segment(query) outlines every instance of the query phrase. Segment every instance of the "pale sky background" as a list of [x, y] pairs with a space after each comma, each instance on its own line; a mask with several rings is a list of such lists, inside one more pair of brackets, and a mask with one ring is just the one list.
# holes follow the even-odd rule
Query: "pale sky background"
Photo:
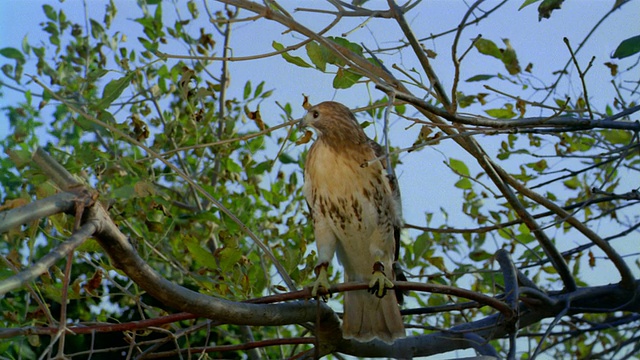
[[[523, 68], [530, 62], [534, 64], [532, 82], [541, 85], [533, 77], [543, 79], [547, 85], [554, 79], [550, 73], [563, 68], [570, 56], [562, 37], [567, 37], [575, 49], [601, 17], [613, 6], [614, 0], [569, 0], [548, 19], [538, 22], [537, 4], [517, 10], [524, 0], [511, 0], [479, 25], [467, 27], [460, 39], [459, 53], [467, 48], [471, 40], [479, 34], [503, 47], [501, 38], [508, 38], [517, 53], [520, 64]], [[261, 81], [266, 81], [265, 89], [275, 89], [274, 94], [260, 105], [262, 117], [269, 126], [281, 123], [282, 112], [274, 103], [291, 103], [296, 117], [303, 116], [302, 93], [309, 95], [312, 103], [335, 99], [352, 108], [368, 105], [369, 98], [378, 99], [383, 95], [372, 87], [356, 86], [346, 90], [335, 91], [331, 85], [333, 77], [312, 69], [295, 67], [279, 56], [255, 61], [230, 63], [231, 83], [227, 96], [241, 98], [245, 82], [250, 79], [254, 87]], [[402, 164], [396, 168], [403, 194], [405, 222], [424, 226], [424, 211], [436, 212], [432, 226], [442, 224], [439, 207], [446, 209], [450, 216], [449, 225], [459, 227], [474, 226], [460, 215], [460, 192], [452, 185], [458, 180], [442, 162], [449, 156], [465, 161], [474, 175], [480, 171], [479, 167], [451, 141], [446, 141], [437, 146], [401, 156]], [[609, 70], [603, 65], [621, 41], [640, 33], [640, 1], [633, 1], [607, 18], [576, 57], [584, 68], [592, 56], [597, 56], [587, 78], [590, 99], [595, 110], [604, 112], [605, 104], [611, 104], [614, 96]], [[4, 0], [0, 4], [0, 47], [21, 47], [22, 38], [27, 35], [32, 43], [47, 42], [38, 24], [46, 20], [41, 5], [47, 3], [63, 9], [72, 21], [83, 25], [85, 9], [82, 1], [70, 0], [65, 2]], [[405, 16], [419, 39], [456, 27], [471, 2], [451, 0], [424, 1]], [[272, 51], [271, 42], [275, 40], [287, 46], [298, 42], [302, 37], [289, 34], [282, 35], [283, 27], [267, 20], [238, 24], [234, 30], [231, 43], [236, 57]], [[366, 44], [369, 48], [394, 46], [402, 36], [396, 23], [390, 20], [372, 19], [365, 27], [350, 34], [348, 40]], [[453, 34], [431, 41], [425, 41], [423, 45], [439, 54], [431, 63], [447, 90], [451, 88], [453, 71], [450, 52]], [[129, 46], [136, 43], [141, 26], [132, 20], [142, 15], [133, 1], [115, 1], [119, 13], [109, 32], [119, 31], [127, 34]], [[478, 54], [472, 49], [462, 66], [461, 80], [480, 74], [507, 73], [499, 60]], [[332, 16], [293, 11], [295, 7], [330, 7], [323, 2], [317, 1], [278, 1], [301, 23], [315, 30], [323, 28], [332, 20]], [[393, 117], [391, 138], [393, 145], [401, 147], [410, 146], [416, 139], [420, 127], [403, 130], [411, 123]], [[600, 267], [593, 270], [583, 266], [584, 278], [595, 285], [619, 281], [617, 271], [611, 267]], [[558, 88], [558, 94], [578, 99], [582, 90], [574, 69], [570, 67], [571, 76], [565, 78]], [[394, 54], [381, 58], [389, 68], [393, 62], [406, 69], [420, 68], [410, 52], [404, 52], [401, 58]], [[637, 232], [616, 241], [612, 244], [623, 254], [638, 252]], [[87, 12], [90, 18], [102, 20], [106, 2], [87, 0]], [[1, 87], [0, 108], [23, 99], [22, 95]], [[588, 241], [581, 236], [559, 236], [564, 242], [557, 245], [562, 251]], [[361, 22], [346, 18], [343, 24], [327, 35], [338, 36], [355, 28]], [[521, 88], [494, 79], [489, 85], [514, 94], [521, 94]], [[495, 151], [503, 136], [477, 138], [490, 151]], [[193, 35], [202, 27], [211, 27], [205, 14], [201, 13], [200, 19], [188, 25]], [[468, 94], [487, 91], [476, 84], [461, 82], [459, 89]], [[187, 55], [186, 48], [170, 44], [159, 47], [162, 52]], [[174, 20], [173, 2], [165, 1], [163, 11], [166, 20], [172, 24]], [[628, 180], [618, 191], [629, 191], [638, 186], [638, 177]], [[4, 112], [0, 112], [0, 138], [9, 132]], [[386, 1], [372, 0], [365, 7], [386, 9]], [[623, 69], [638, 61], [636, 57], [615, 62]], [[593, 228], [604, 236], [616, 233], [617, 229]], [[490, 10], [498, 1], [488, 0], [480, 8]], [[208, 69], [217, 76], [220, 72], [220, 64], [214, 64]], [[527, 116], [550, 115], [528, 108]], [[527, 91], [525, 97], [540, 99], [542, 95]], [[493, 98], [494, 107], [500, 107], [507, 101]], [[26, 85], [36, 93], [42, 93], [36, 84]], [[282, 165], [288, 171], [300, 171], [293, 165]], [[479, 109], [474, 107], [461, 110], [483, 114]], [[219, 9], [221, 4], [209, 2], [210, 9]], [[563, 163], [549, 164], [561, 169], [567, 166]], [[302, 50], [291, 54], [307, 58]], [[190, 17], [184, 8], [180, 14], [185, 19]], [[546, 231], [553, 238], [556, 230], [552, 228]], [[547, 147], [539, 151], [552, 153], [553, 148]], [[640, 275], [637, 267], [630, 262], [635, 274]], [[221, 40], [219, 36], [216, 40], [219, 55]], [[10, 61], [0, 57], [0, 66]], [[286, 151], [300, 151], [291, 145]], [[14, 85], [1, 75], [1, 81]], [[374, 135], [372, 127], [367, 130], [370, 136]], [[34, 73], [28, 66], [24, 73]], [[240, 17], [252, 15], [244, 11]], [[487, 246], [492, 246], [492, 240], [487, 240]], [[116, 117], [120, 123], [126, 119]]]

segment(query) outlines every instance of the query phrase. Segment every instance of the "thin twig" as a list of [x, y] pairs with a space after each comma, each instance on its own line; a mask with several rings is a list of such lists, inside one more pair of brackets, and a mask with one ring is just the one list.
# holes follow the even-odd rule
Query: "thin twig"
[[585, 76], [587, 72], [592, 65], [595, 59], [595, 55], [591, 60], [587, 68], [584, 72], [581, 69], [574, 52], [567, 37], [564, 37], [563, 40], [567, 47], [570, 53], [572, 61], [573, 61], [579, 76], [583, 89], [583, 93], [584, 99], [590, 118], [593, 119], [594, 117], [593, 113], [591, 109], [590, 102], [588, 95], [587, 88], [585, 80]]
[[[465, 28], [464, 24], [474, 11], [484, 0], [478, 0], [470, 6], [461, 20], [457, 28], [456, 34], [453, 41], [451, 49], [452, 49], [451, 54], [454, 67], [454, 78], [451, 93], [451, 105], [450, 112], [454, 113], [457, 112], [457, 90], [459, 81], [460, 69], [460, 63], [462, 59], [457, 57], [457, 53], [458, 43], [463, 30]], [[472, 41], [471, 45], [467, 51], [469, 50], [481, 35], [479, 35]]]
[[437, 75], [433, 69], [427, 56], [407, 22], [401, 9], [393, 0], [388, 0], [388, 4], [393, 14], [395, 19], [411, 46], [430, 82], [438, 96], [438, 100], [447, 110], [451, 110], [451, 102], [447, 95], [445, 90]]

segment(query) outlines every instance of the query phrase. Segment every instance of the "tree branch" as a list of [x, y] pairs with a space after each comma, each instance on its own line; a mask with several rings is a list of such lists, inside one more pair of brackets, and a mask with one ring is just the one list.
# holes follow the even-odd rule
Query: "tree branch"
[[18, 288], [40, 276], [44, 273], [57, 262], [66, 256], [92, 236], [98, 228], [99, 224], [92, 220], [86, 222], [65, 241], [60, 244], [25, 270], [0, 282], [0, 296]]
[[74, 209], [75, 202], [78, 198], [78, 195], [71, 192], [61, 192], [52, 196], [24, 205], [8, 211], [0, 212], [0, 233], [4, 233], [12, 228], [25, 224], [62, 212], [68, 212]]

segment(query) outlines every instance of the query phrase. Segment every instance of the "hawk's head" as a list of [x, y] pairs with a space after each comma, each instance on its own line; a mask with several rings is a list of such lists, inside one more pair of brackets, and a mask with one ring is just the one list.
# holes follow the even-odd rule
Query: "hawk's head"
[[361, 144], [366, 142], [367, 138], [352, 112], [345, 106], [337, 102], [327, 101], [311, 107], [304, 116], [301, 123], [301, 127], [310, 127], [316, 130], [319, 139], [331, 142], [342, 142], [346, 141]]

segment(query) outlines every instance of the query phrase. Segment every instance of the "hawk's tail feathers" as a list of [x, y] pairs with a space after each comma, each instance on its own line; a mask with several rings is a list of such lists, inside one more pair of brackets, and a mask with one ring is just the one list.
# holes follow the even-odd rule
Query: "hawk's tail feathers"
[[365, 290], [359, 290], [344, 293], [344, 313], [342, 330], [344, 338], [356, 340], [362, 342], [367, 342], [376, 338], [388, 343], [393, 343], [395, 339], [405, 337], [405, 331], [404, 326], [398, 305], [394, 292], [388, 292], [384, 297], [379, 298], [369, 293]]

